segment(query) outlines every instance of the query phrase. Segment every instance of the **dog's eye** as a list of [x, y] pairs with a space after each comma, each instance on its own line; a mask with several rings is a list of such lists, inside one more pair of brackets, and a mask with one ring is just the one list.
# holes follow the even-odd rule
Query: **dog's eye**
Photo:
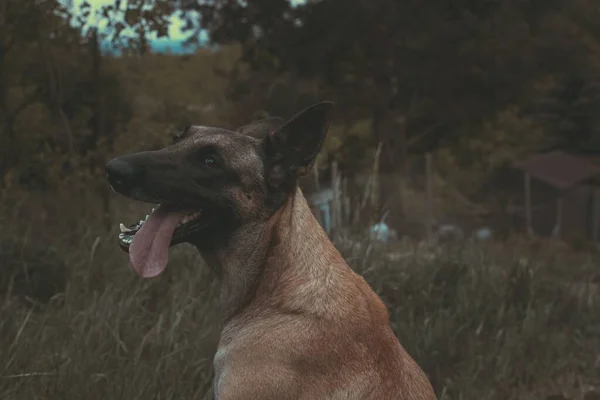
[[212, 156], [205, 156], [203, 161], [204, 165], [212, 167], [216, 165], [216, 161], [214, 157]]
[[222, 165], [222, 160], [219, 155], [214, 148], [209, 146], [202, 149], [195, 155], [196, 162], [197, 162], [204, 166], [212, 168], [217, 168]]

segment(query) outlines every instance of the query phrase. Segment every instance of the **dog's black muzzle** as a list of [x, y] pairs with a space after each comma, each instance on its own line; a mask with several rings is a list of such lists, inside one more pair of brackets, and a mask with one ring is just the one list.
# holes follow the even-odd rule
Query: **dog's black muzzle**
[[130, 195], [135, 188], [139, 187], [146, 173], [144, 166], [139, 163], [132, 162], [124, 157], [117, 157], [108, 162], [105, 169], [106, 169], [107, 179], [112, 188], [117, 192], [126, 196]]

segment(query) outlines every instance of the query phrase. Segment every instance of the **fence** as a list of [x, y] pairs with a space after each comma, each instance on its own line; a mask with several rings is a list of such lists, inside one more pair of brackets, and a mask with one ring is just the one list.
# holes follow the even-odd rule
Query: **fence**
[[[487, 237], [493, 232], [495, 236], [508, 236], [516, 232], [523, 233], [527, 232], [526, 194], [523, 185], [523, 173], [517, 170], [512, 171], [511, 179], [515, 181], [504, 205], [486, 206], [472, 202], [452, 185], [445, 181], [435, 169], [435, 161], [432, 154], [415, 155], [409, 159], [407, 173], [403, 176], [399, 174], [381, 174], [378, 169], [380, 147], [375, 153], [373, 165], [369, 173], [349, 175], [340, 169], [335, 161], [330, 164], [328, 180], [318, 176], [317, 168], [305, 190], [316, 217], [328, 233], [333, 236], [350, 236], [360, 234], [362, 238], [370, 230], [376, 235], [382, 229], [392, 228], [391, 235], [395, 231], [398, 236], [408, 236], [419, 240], [426, 239], [430, 241], [442, 235], [457, 234], [462, 237], [467, 236]], [[536, 235], [553, 237], [557, 225], [562, 216], [565, 234], [570, 225], [566, 220], [583, 219], [572, 216], [577, 209], [585, 208], [579, 200], [574, 210], [565, 206], [565, 213], [557, 215], [553, 209], [557, 200], [548, 196], [542, 196], [531, 205]], [[505, 176], [502, 182], [489, 181], [490, 186], [496, 189], [507, 182]], [[586, 236], [585, 232], [578, 233], [579, 226], [568, 230], [574, 235]], [[565, 198], [565, 202], [575, 195], [575, 191]]]
[[[410, 163], [412, 173], [408, 181], [398, 174], [387, 175], [379, 173], [378, 167], [381, 148], [380, 146], [375, 153], [372, 170], [368, 173], [346, 176], [338, 167], [337, 162], [332, 162], [329, 167], [330, 176], [323, 185], [322, 180], [318, 175], [318, 169], [314, 168], [314, 175], [308, 184], [302, 185], [315, 215], [326, 231], [332, 235], [350, 235], [377, 226], [383, 222], [382, 226], [394, 225], [400, 214], [404, 214], [402, 218], [404, 228], [402, 234], [408, 234], [412, 236], [425, 236], [431, 239], [434, 225], [434, 195], [433, 160], [430, 154], [413, 158]], [[415, 218], [405, 218], [408, 213]]]

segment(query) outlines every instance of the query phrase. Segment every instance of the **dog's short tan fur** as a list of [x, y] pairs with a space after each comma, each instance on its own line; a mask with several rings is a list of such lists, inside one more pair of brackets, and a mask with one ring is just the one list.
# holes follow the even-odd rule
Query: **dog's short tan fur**
[[[190, 127], [177, 137], [176, 143], [164, 149], [119, 157], [107, 165], [108, 179], [115, 191], [138, 200], [158, 202], [164, 205], [166, 214], [201, 206], [202, 214], [190, 227], [174, 231], [170, 246], [185, 241], [194, 244], [221, 281], [220, 300], [224, 317], [221, 338], [214, 361], [213, 399], [222, 400], [346, 399], [351, 400], [432, 400], [435, 395], [425, 374], [399, 343], [390, 326], [386, 307], [361, 276], [351, 270], [314, 217], [297, 183], [298, 176], [307, 171], [321, 147], [326, 134], [332, 107], [331, 103], [319, 103], [305, 110], [286, 122], [275, 119], [262, 120], [233, 132], [218, 128]], [[122, 249], [129, 251], [128, 243], [120, 242]]]
[[[261, 237], [254, 252], [261, 255], [252, 261], [263, 267], [255, 280], [243, 283], [250, 295], [240, 302], [224, 300], [229, 309], [214, 363], [215, 371], [214, 394], [217, 399], [434, 399], [435, 395], [425, 374], [401, 346], [391, 329], [386, 307], [361, 276], [352, 271], [313, 216], [300, 189], [261, 229]], [[235, 266], [243, 264], [247, 255], [235, 255], [236, 243], [231, 244], [231, 252], [218, 257], [226, 272], [228, 264]], [[237, 283], [228, 283], [224, 277], [225, 287], [236, 287]], [[232, 280], [239, 279], [238, 275], [225, 273]]]

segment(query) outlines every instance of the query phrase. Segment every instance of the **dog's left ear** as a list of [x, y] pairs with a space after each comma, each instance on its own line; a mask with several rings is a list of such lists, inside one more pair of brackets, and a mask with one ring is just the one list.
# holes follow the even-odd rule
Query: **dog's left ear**
[[324, 142], [329, 125], [334, 106], [333, 102], [319, 102], [307, 108], [294, 116], [282, 126], [268, 134], [264, 140], [264, 146], [267, 158], [267, 180], [270, 185], [276, 187], [292, 181], [309, 171]]
[[236, 131], [239, 133], [259, 139], [263, 139], [269, 132], [274, 131], [281, 127], [285, 122], [282, 118], [276, 117], [269, 117], [251, 123], [240, 127]]

